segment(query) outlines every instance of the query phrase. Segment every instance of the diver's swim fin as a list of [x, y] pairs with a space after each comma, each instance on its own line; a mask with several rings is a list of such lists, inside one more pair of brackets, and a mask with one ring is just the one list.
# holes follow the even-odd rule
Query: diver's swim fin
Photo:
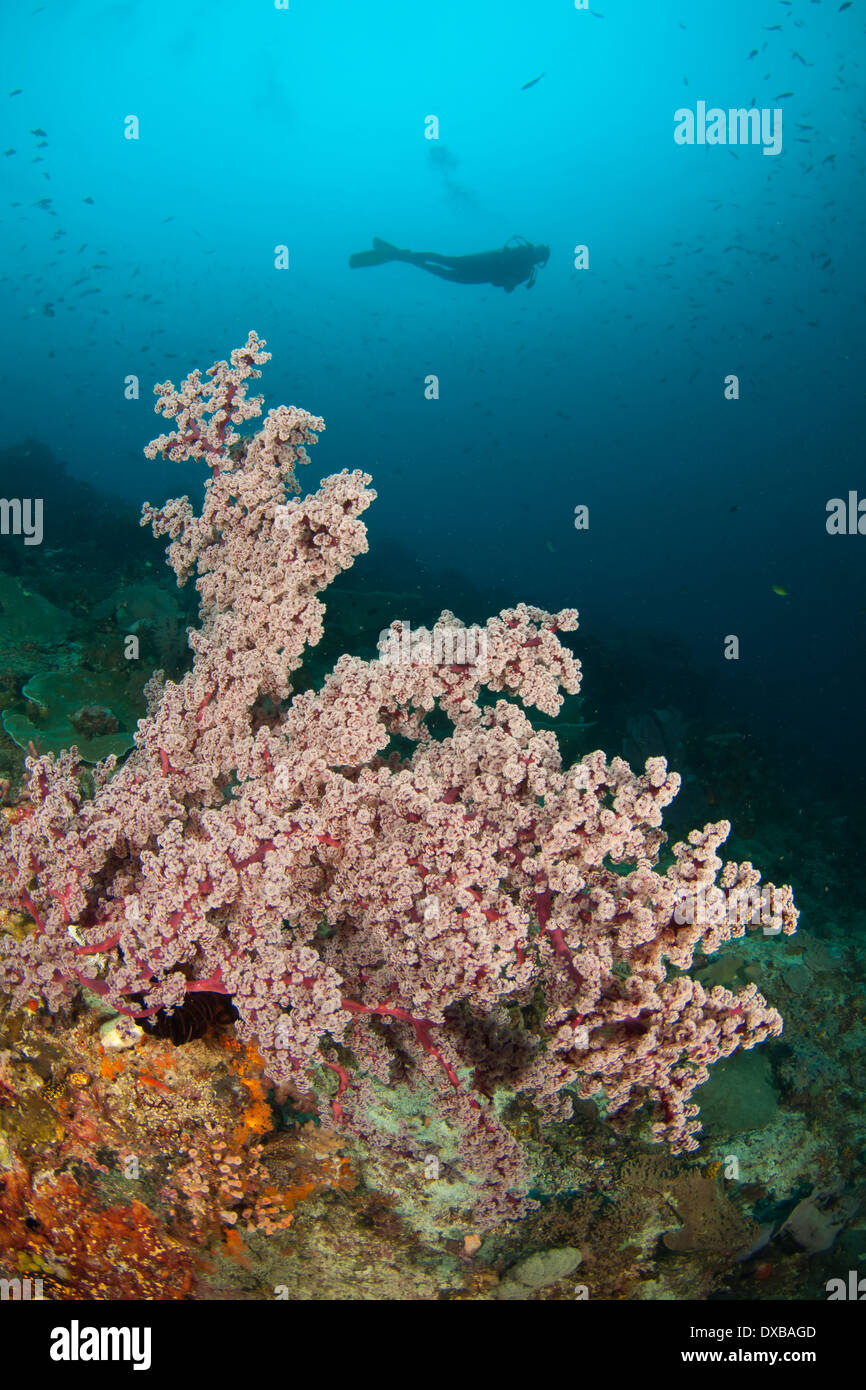
[[350, 268], [358, 268], [383, 264], [390, 261], [404, 258], [406, 253], [389, 243], [374, 237], [373, 242], [373, 250], [351, 254], [349, 260]]
[[390, 255], [373, 250], [350, 254], [349, 263], [350, 268], [358, 268], [383, 264], [393, 259]]

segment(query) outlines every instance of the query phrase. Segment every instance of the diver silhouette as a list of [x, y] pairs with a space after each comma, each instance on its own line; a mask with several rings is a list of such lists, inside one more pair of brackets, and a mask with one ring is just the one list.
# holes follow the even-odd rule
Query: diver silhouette
[[373, 238], [373, 250], [352, 254], [349, 259], [350, 268], [373, 266], [393, 261], [400, 261], [417, 266], [442, 279], [461, 284], [490, 284], [511, 293], [517, 286], [525, 281], [529, 290], [535, 284], [538, 268], [546, 266], [551, 249], [544, 245], [535, 246], [522, 237], [512, 237], [503, 247], [497, 250], [461, 256], [450, 256], [432, 252], [415, 252], [401, 249], [378, 238]]

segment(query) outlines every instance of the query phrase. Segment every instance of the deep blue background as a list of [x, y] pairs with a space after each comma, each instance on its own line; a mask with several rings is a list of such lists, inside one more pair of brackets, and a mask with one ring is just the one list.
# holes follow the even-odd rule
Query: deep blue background
[[[633, 709], [660, 697], [641, 672], [655, 660], [661, 680], [673, 640], [679, 653], [667, 699], [674, 704], [683, 661], [750, 734], [800, 750], [780, 771], [785, 797], [808, 804], [808, 778], [854, 805], [863, 800], [864, 537], [828, 537], [826, 500], [866, 486], [863, 463], [864, 7], [811, 0], [731, 0], [725, 4], [598, 0], [595, 14], [548, 1], [440, 0], [428, 7], [397, 0], [293, 0], [288, 12], [255, 0], [3, 3], [0, 24], [5, 89], [0, 92], [0, 167], [0, 383], [4, 444], [38, 437], [77, 474], [136, 503], [196, 489], [195, 469], [146, 463], [140, 449], [161, 427], [152, 413], [152, 384], [225, 356], [255, 327], [275, 355], [261, 383], [270, 404], [295, 403], [325, 417], [328, 427], [305, 481], [348, 466], [371, 471], [380, 499], [367, 515], [373, 552], [393, 557], [392, 588], [452, 572], [511, 601], [578, 606], [586, 635], [638, 651]], [[464, 253], [498, 246], [516, 232], [553, 248], [532, 292], [446, 284], [404, 264], [350, 272], [346, 258], [380, 236], [407, 247]], [[783, 108], [784, 152], [674, 144], [674, 111], [703, 99], [710, 105]], [[741, 661], [722, 660], [725, 635], [741, 637]], [[573, 529], [575, 504], [590, 505], [590, 532]], [[273, 269], [274, 246], [290, 246], [291, 270]], [[572, 268], [574, 245], [589, 245], [590, 270]], [[741, 400], [723, 399], [726, 374], [740, 376]], [[127, 374], [141, 378], [141, 400], [123, 400]], [[440, 377], [440, 400], [423, 399], [427, 373]], [[123, 139], [124, 117], [139, 116], [140, 140]], [[424, 139], [429, 114], [440, 120], [439, 142]]]

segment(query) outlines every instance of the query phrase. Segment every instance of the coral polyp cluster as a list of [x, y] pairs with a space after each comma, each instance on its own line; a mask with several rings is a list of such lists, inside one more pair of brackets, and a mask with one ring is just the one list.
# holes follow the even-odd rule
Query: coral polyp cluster
[[[519, 1145], [501, 1119], [496, 1092], [527, 1097], [544, 1119], [569, 1117], [573, 1095], [604, 1097], [607, 1114], [623, 1122], [648, 1105], [654, 1137], [682, 1152], [695, 1148], [699, 1123], [692, 1095], [713, 1062], [780, 1032], [783, 1021], [751, 984], [736, 994], [719, 984], [708, 990], [688, 975], [694, 957], [746, 932], [760, 873], [717, 857], [729, 823], [707, 824], [673, 847], [662, 871], [663, 814], [680, 785], [662, 757], [649, 757], [642, 773], [597, 751], [564, 768], [554, 732], [534, 729], [527, 708], [553, 715], [580, 686], [580, 667], [564, 638], [577, 627], [577, 614], [517, 605], [475, 630], [471, 655], [455, 659], [455, 635], [466, 631], [453, 614], [443, 612], [427, 642], [373, 662], [344, 655], [320, 688], [292, 696], [292, 676], [323, 632], [322, 591], [368, 547], [360, 516], [373, 499], [366, 473], [341, 472], [298, 501], [296, 473], [323, 422], [293, 407], [270, 410], [255, 434], [237, 432], [263, 409], [246, 389], [270, 354], [252, 332], [246, 344], [207, 372], [157, 386], [157, 408], [174, 426], [146, 451], [210, 467], [200, 516], [185, 497], [145, 511], [181, 584], [195, 574], [201, 625], [190, 633], [193, 667], [179, 682], [151, 682], [149, 712], [122, 767], [112, 757], [86, 773], [74, 751], [28, 760], [30, 806], [0, 843], [0, 902], [33, 922], [23, 936], [0, 935], [0, 983], [18, 1005], [35, 998], [57, 1011], [83, 987], [116, 1012], [137, 1018], [170, 1013], [199, 991], [226, 995], [237, 1012], [236, 1034], [257, 1048], [271, 1083], [317, 1090], [321, 1116], [372, 1140], [371, 1089], [407, 1076], [427, 1090], [440, 1121], [460, 1133], [460, 1156], [477, 1185], [476, 1218], [483, 1225], [526, 1214], [529, 1180]], [[793, 933], [798, 918], [789, 888], [763, 884], [774, 932]], [[403, 1129], [406, 1151], [424, 1154]]]

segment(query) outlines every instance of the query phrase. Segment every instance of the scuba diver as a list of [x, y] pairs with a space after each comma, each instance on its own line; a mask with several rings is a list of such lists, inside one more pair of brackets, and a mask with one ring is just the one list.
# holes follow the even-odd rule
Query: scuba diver
[[401, 261], [417, 266], [442, 279], [461, 284], [480, 284], [487, 283], [511, 293], [517, 286], [525, 281], [529, 290], [535, 284], [538, 268], [546, 266], [551, 249], [545, 245], [534, 246], [523, 237], [513, 237], [499, 250], [460, 256], [450, 256], [432, 252], [414, 252], [401, 249], [377, 238], [373, 238], [373, 249], [351, 255], [348, 262], [351, 268], [379, 265], [392, 261]]

